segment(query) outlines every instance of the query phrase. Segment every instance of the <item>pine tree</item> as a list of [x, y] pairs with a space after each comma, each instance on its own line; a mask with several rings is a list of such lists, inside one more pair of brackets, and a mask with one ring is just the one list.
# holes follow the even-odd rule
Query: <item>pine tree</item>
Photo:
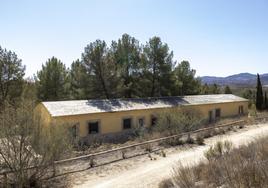
[[180, 83], [174, 88], [176, 88], [174, 92], [173, 90], [173, 95], [191, 95], [200, 93], [201, 83], [201, 81], [197, 78], [195, 77], [196, 71], [190, 67], [190, 63], [187, 61], [182, 61], [181, 63], [177, 65], [173, 72], [175, 78], [175, 82], [178, 83]]
[[85, 65], [79, 60], [75, 60], [71, 65], [71, 68], [69, 73], [70, 85], [70, 98], [73, 99], [79, 100], [80, 99], [87, 99], [92, 98], [90, 90], [91, 87], [90, 82], [91, 77], [88, 75], [87, 74]]
[[210, 89], [209, 93], [212, 94], [220, 94], [220, 89], [218, 85], [214, 83], [214, 84], [210, 86]]
[[42, 65], [42, 70], [38, 71], [37, 74], [36, 80], [37, 86], [37, 95], [40, 100], [49, 101], [65, 100], [68, 99], [69, 92], [68, 77], [68, 72], [65, 66], [65, 64], [55, 57], [53, 57], [47, 61], [45, 65]]
[[106, 41], [99, 40], [95, 40], [97, 41], [91, 43], [85, 47], [85, 51], [82, 55], [82, 63], [85, 67], [89, 78], [90, 76], [90, 87], [91, 91], [90, 92], [94, 99], [95, 98], [113, 98], [113, 94], [116, 87], [115, 86], [115, 74], [116, 76], [115, 70], [115, 66], [113, 61], [109, 61], [108, 56], [108, 48], [105, 42]]
[[22, 64], [22, 60], [17, 57], [17, 56], [14, 52], [4, 49], [0, 46], [0, 107], [6, 100], [12, 101], [19, 97], [21, 95], [23, 88], [23, 79], [25, 68], [24, 64], [23, 66]]
[[229, 86], [227, 85], [224, 90], [224, 93], [227, 94], [232, 94], [232, 92]]
[[118, 87], [118, 91], [121, 95], [120, 97], [130, 98], [138, 96], [140, 96], [140, 92], [142, 92], [142, 88], [139, 88], [139, 83], [141, 63], [141, 47], [139, 43], [139, 41], [127, 34], [125, 34], [117, 41], [113, 41], [109, 51], [110, 59], [110, 60], [115, 61], [115, 62], [117, 73], [120, 77], [119, 82], [120, 80], [120, 86]]
[[172, 87], [173, 82], [172, 81], [172, 66], [173, 68], [175, 62], [173, 60], [173, 52], [169, 50], [169, 48], [167, 44], [162, 42], [160, 38], [158, 37], [154, 37], [150, 39], [149, 38], [149, 43], [148, 41], [143, 49], [143, 61], [144, 65], [142, 74], [144, 75], [144, 79], [148, 82], [144, 85], [144, 90], [148, 90], [147, 92], [147, 96], [154, 97], [171, 95], [170, 91]]
[[263, 108], [263, 95], [262, 86], [259, 74], [257, 74], [257, 85], [256, 90], [257, 88], [256, 97], [256, 107], [258, 110], [262, 110]]

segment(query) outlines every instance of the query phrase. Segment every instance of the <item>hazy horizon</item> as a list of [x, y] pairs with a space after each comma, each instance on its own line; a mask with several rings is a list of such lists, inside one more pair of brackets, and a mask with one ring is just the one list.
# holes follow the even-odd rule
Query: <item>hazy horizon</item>
[[248, 0], [226, 1], [215, 1], [211, 0], [197, 1], [177, 1], [173, 0], [165, 1], [142, 0], [134, 1], [130, 0], [102, 1], [93, 0], [89, 1], [50, 1], [37, 2], [32, 0], [20, 1], [2, 1], [0, 8], [1, 29], [0, 34], [0, 45], [4, 48], [14, 51], [26, 66], [26, 77], [31, 76], [36, 73], [47, 60], [53, 56], [57, 57], [69, 67], [74, 60], [80, 58], [85, 46], [97, 39], [105, 40], [109, 45], [112, 40], [118, 40], [122, 34], [127, 33], [134, 37], [144, 44], [153, 36], [159, 36], [166, 43], [174, 53], [174, 60], [180, 61], [187, 60], [191, 63], [192, 68], [197, 69], [197, 76], [227, 76], [247, 72], [254, 74], [258, 73], [262, 74], [268, 72], [264, 68], [268, 61], [267, 53], [268, 49], [268, 26], [267, 22], [268, 14], [268, 1], [263, 0], [253, 1]]

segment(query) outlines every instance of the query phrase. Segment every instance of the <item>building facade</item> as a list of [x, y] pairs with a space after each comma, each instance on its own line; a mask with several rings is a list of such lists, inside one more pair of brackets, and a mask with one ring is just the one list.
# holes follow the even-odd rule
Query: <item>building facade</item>
[[41, 119], [45, 125], [54, 124], [66, 124], [74, 129], [76, 136], [83, 137], [89, 137], [92, 135], [99, 135], [123, 132], [123, 131], [130, 130], [136, 127], [148, 127], [152, 126], [156, 123], [158, 114], [166, 110], [174, 108], [184, 108], [197, 111], [206, 119], [209, 121], [213, 121], [220, 118], [247, 115], [248, 113], [248, 100], [231, 94], [219, 94], [215, 95], [199, 95], [176, 97], [166, 97], [154, 98], [136, 99], [86, 100], [62, 101], [42, 102], [36, 106], [36, 114], [40, 115]]

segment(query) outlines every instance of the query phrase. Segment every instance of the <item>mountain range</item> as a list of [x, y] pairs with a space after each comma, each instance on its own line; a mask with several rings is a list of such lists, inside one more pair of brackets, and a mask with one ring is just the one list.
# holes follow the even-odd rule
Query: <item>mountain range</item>
[[[232, 75], [225, 77], [207, 76], [200, 77], [203, 84], [207, 83], [208, 85], [215, 84], [213, 83], [223, 86], [223, 85], [236, 86], [256, 86], [256, 82], [257, 77], [256, 74], [246, 73], [242, 73], [238, 74]], [[268, 86], [268, 73], [264, 74], [261, 74], [260, 77], [261, 79], [262, 85]]]

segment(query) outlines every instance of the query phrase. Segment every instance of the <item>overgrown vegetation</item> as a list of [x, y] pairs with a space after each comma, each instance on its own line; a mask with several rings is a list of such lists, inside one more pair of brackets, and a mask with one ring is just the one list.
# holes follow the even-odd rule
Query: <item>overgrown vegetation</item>
[[173, 179], [165, 180], [159, 185], [162, 187], [178, 187], [182, 188], [205, 187], [228, 187], [232, 188], [261, 187], [263, 188], [268, 187], [268, 181], [267, 177], [268, 173], [268, 144], [267, 137], [257, 139], [256, 141], [244, 146], [240, 146], [239, 148], [233, 148], [232, 143], [228, 142], [219, 142], [214, 146], [213, 146], [204, 154], [207, 160], [200, 163], [196, 166], [191, 167], [179, 164], [173, 168]]
[[15, 107], [6, 103], [4, 108], [0, 113], [0, 161], [1, 171], [11, 171], [14, 173], [7, 174], [7, 179], [0, 179], [0, 186], [6, 187], [11, 186], [22, 188], [23, 187], [37, 187], [42, 185], [42, 179], [53, 176], [54, 161], [59, 159], [70, 150], [67, 149], [70, 148], [69, 135], [68, 131], [62, 125], [44, 127], [37, 117], [33, 115], [34, 104], [35, 103], [23, 100], [19, 106]]
[[157, 117], [157, 122], [153, 130], [156, 131], [160, 132], [164, 135], [170, 135], [179, 134], [179, 133], [192, 131], [203, 127], [205, 121], [202, 117], [200, 112], [193, 110], [189, 110], [186, 108], [174, 108], [172, 109], [163, 110]]

